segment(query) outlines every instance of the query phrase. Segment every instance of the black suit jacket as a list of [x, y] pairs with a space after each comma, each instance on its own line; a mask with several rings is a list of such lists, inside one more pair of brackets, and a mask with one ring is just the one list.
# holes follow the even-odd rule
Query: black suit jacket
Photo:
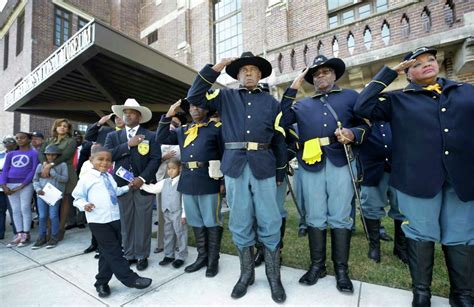
[[91, 142], [95, 142], [100, 144], [103, 145], [105, 144], [106, 137], [108, 133], [115, 131], [115, 129], [111, 127], [105, 126], [97, 126], [97, 122], [88, 127], [87, 131], [86, 131], [84, 139]]
[[145, 140], [141, 143], [146, 143], [148, 140], [149, 149], [147, 153], [139, 153], [138, 146], [128, 148], [128, 142], [125, 128], [119, 131], [110, 132], [107, 136], [105, 142], [105, 147], [112, 151], [112, 158], [115, 163], [113, 176], [119, 186], [124, 186], [128, 184], [128, 182], [115, 175], [116, 170], [121, 167], [125, 168], [133, 173], [135, 177], [142, 177], [147, 184], [156, 182], [156, 173], [161, 162], [161, 150], [159, 145], [155, 140], [155, 134], [147, 129], [140, 127], [137, 132], [137, 135], [140, 134], [145, 136]]

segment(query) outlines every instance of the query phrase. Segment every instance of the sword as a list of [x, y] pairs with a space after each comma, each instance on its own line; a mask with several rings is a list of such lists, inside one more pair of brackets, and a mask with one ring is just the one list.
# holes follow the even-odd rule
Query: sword
[[[345, 144], [343, 144], [344, 149], [348, 165], [349, 173], [351, 178], [354, 191], [355, 195], [355, 202], [356, 208], [359, 212], [361, 216], [361, 219], [365, 235], [367, 240], [369, 241], [369, 239], [367, 227], [362, 210], [361, 203], [361, 199], [360, 192], [357, 186], [359, 182], [358, 181], [354, 174], [351, 163], [351, 158], [349, 145]], [[343, 127], [341, 122], [337, 120], [337, 125], [340, 130], [342, 131]]]
[[302, 213], [297, 203], [296, 197], [294, 191], [290, 182], [288, 174], [285, 174], [285, 180], [288, 186], [288, 190], [289, 190], [291, 196], [296, 208], [298, 213], [301, 219], [303, 217]]

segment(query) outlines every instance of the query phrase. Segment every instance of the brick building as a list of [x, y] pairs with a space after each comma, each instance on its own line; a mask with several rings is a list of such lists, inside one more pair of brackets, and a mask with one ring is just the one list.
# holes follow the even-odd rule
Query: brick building
[[[0, 59], [0, 97], [4, 97], [13, 87], [83, 25], [94, 18], [198, 71], [205, 63], [214, 63], [223, 57], [238, 56], [243, 50], [249, 50], [268, 59], [274, 67], [273, 73], [267, 80], [274, 95], [278, 97], [306, 65], [310, 64], [316, 55], [321, 54], [343, 58], [347, 66], [346, 73], [338, 83], [342, 86], [360, 90], [383, 65], [396, 65], [406, 52], [420, 46], [437, 46], [442, 75], [449, 78], [474, 83], [474, 1], [468, 0], [294, 0], [110, 0], [2, 0], [4, 6], [0, 14], [0, 51], [3, 55]], [[20, 130], [49, 129], [50, 120], [17, 113], [3, 112], [0, 117], [0, 135]], [[405, 81], [401, 77], [389, 87], [393, 89], [404, 87]], [[299, 94], [306, 95], [311, 94], [311, 88], [306, 84]], [[224, 74], [219, 80], [224, 83], [233, 83]]]

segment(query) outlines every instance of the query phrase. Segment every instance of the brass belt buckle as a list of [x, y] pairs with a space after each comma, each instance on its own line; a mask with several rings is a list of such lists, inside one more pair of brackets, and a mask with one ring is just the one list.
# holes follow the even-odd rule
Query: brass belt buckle
[[247, 150], [249, 151], [253, 150], [251, 151], [254, 151], [258, 150], [258, 143], [254, 142], [248, 142], [247, 145]]
[[330, 144], [330, 138], [328, 137], [322, 137], [324, 138], [320, 138], [320, 145], [322, 146], [326, 146]]
[[189, 169], [194, 169], [198, 168], [198, 162], [196, 161], [192, 161], [187, 163]]

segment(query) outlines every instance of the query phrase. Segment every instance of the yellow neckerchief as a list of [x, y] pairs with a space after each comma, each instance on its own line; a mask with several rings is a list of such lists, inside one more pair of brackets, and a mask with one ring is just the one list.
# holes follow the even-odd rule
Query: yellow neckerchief
[[117, 127], [116, 125], [115, 130], [115, 131], [119, 131], [123, 129], [124, 128]]
[[430, 85], [426, 87], [423, 87], [423, 89], [436, 92], [436, 93], [440, 94], [442, 93], [441, 86], [439, 83], [435, 83], [434, 85]]
[[304, 143], [304, 147], [302, 156], [302, 160], [306, 162], [307, 164], [311, 165], [321, 161], [322, 153], [319, 138], [315, 138], [309, 140]]
[[185, 140], [183, 148], [184, 147], [186, 147], [194, 141], [197, 137], [199, 128], [203, 127], [208, 125], [209, 121], [204, 123], [195, 124], [186, 131], [183, 133], [187, 136]]

